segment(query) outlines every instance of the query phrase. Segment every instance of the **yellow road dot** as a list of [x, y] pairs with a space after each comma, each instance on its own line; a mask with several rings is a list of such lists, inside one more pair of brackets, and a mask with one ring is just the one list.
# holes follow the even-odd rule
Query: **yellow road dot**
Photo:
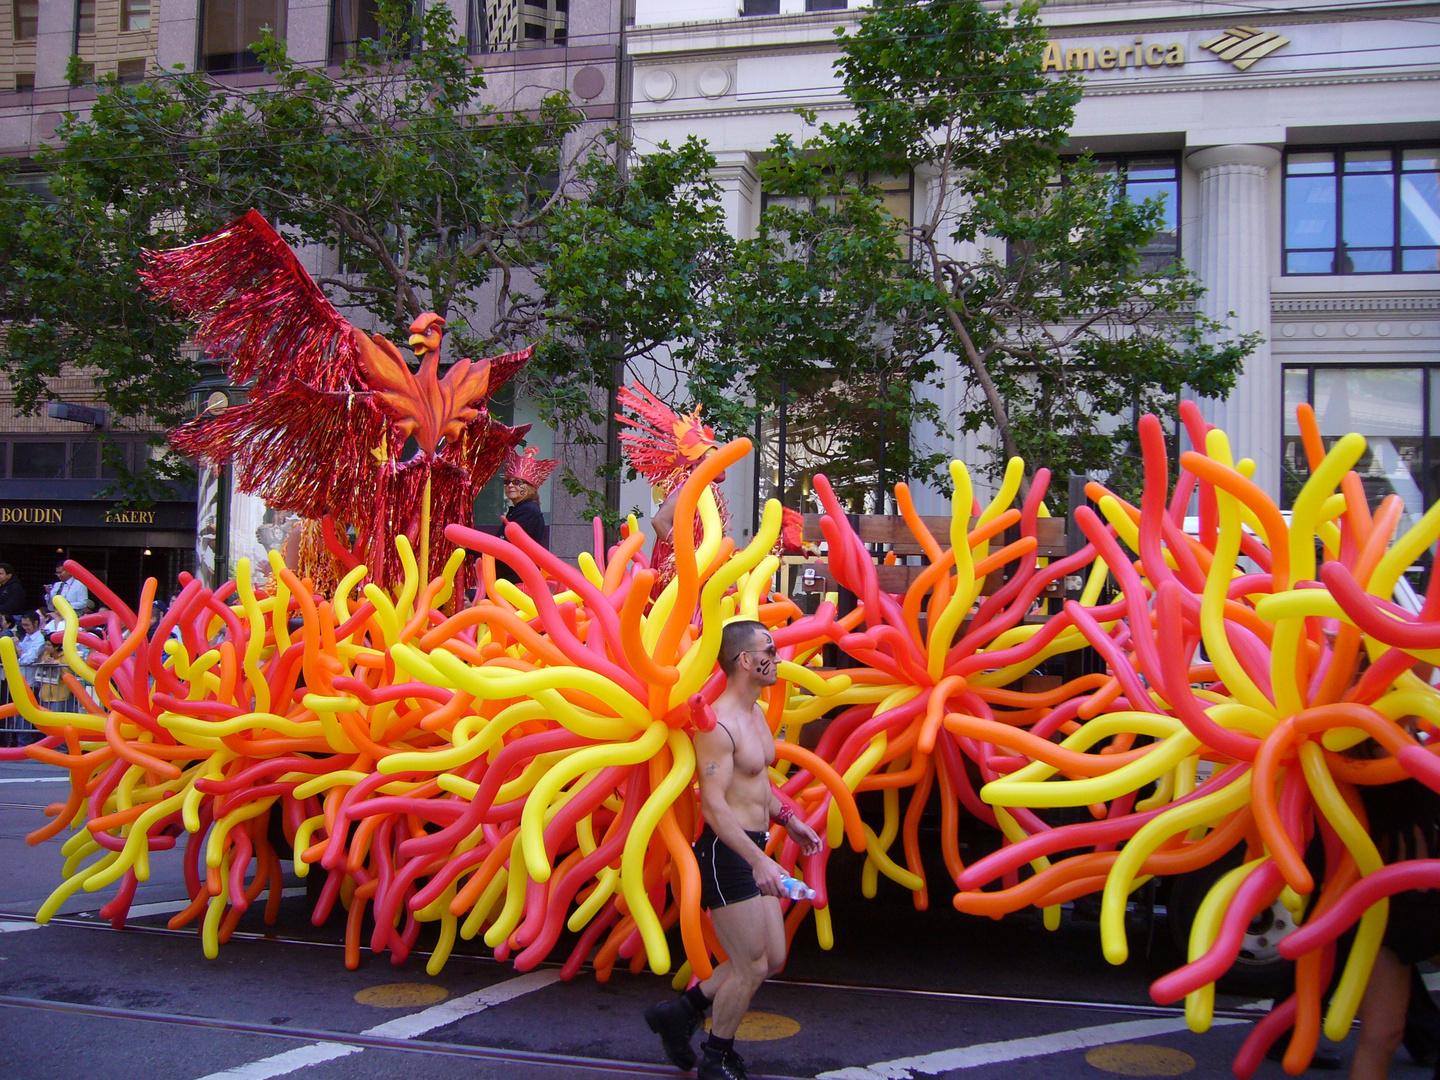
[[1152, 1044], [1122, 1043], [1093, 1048], [1086, 1055], [1087, 1062], [1095, 1068], [1116, 1075], [1138, 1077], [1171, 1077], [1183, 1075], [1195, 1069], [1197, 1063], [1190, 1055], [1171, 1048]]
[[[746, 1042], [771, 1041], [792, 1037], [800, 1031], [800, 1024], [791, 1018], [777, 1014], [751, 1011], [747, 1013], [742, 1020], [735, 1035], [735, 1041]], [[711, 1021], [707, 1018], [704, 1022], [705, 1031], [709, 1032]]]
[[395, 983], [370, 987], [355, 994], [354, 999], [357, 1003], [379, 1008], [392, 1009], [411, 1008], [432, 1005], [445, 999], [449, 992], [441, 985], [418, 983]]

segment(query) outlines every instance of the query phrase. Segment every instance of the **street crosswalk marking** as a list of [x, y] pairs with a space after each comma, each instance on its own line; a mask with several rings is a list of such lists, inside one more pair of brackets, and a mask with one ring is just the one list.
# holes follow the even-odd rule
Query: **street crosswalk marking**
[[[1138, 1020], [1058, 1032], [1051, 1034], [943, 1050], [921, 1055], [894, 1059], [865, 1066], [844, 1068], [818, 1074], [816, 1080], [900, 1080], [1031, 1058], [1188, 1030], [1184, 1017]], [[1244, 1024], [1249, 1021], [1219, 1018], [1213, 1020], [1213, 1026]]]
[[0, 784], [56, 782], [69, 783], [71, 778], [65, 774], [57, 775], [17, 777], [0, 778]]
[[[361, 1035], [399, 1039], [414, 1039], [435, 1029], [553, 984], [560, 978], [558, 970], [533, 971], [460, 997], [443, 1002], [422, 1011], [395, 1018], [365, 1030]], [[269, 1080], [327, 1061], [361, 1052], [365, 1047], [338, 1042], [309, 1044], [268, 1057], [204, 1076], [199, 1080]]]

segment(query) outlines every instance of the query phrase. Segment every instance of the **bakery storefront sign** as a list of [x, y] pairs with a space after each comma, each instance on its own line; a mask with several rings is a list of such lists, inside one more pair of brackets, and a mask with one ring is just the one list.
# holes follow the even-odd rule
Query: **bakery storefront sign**
[[186, 502], [162, 502], [143, 509], [124, 508], [107, 501], [59, 501], [17, 500], [0, 502], [0, 526], [16, 526], [114, 529], [140, 529], [170, 531], [194, 531], [195, 504]]

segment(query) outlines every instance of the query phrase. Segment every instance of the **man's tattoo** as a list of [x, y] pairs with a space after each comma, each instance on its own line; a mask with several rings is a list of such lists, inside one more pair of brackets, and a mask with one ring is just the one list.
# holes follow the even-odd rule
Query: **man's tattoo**
[[714, 775], [718, 770], [718, 762], [712, 762], [706, 763], [705, 772], [708, 775]]

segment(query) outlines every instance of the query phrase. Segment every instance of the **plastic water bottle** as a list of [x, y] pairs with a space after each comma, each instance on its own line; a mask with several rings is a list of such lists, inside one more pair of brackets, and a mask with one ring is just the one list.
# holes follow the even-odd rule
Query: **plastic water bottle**
[[781, 881], [781, 888], [785, 895], [793, 900], [810, 900], [816, 896], [815, 890], [806, 885], [802, 880], [789, 876], [784, 876]]

